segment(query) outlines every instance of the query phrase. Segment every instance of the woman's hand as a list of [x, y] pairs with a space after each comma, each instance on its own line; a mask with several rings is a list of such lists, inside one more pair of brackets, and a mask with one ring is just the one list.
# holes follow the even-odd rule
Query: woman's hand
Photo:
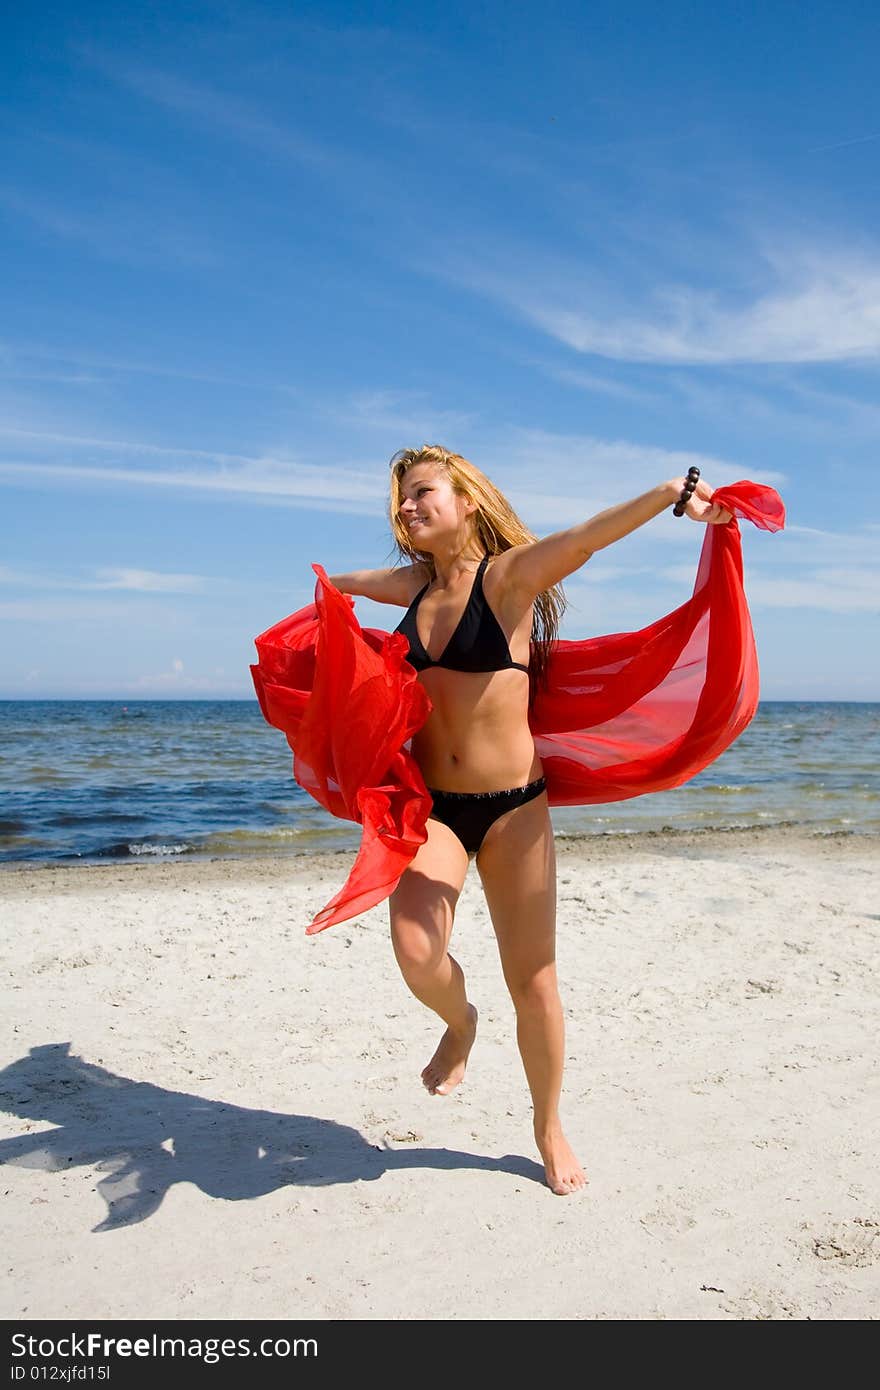
[[[727, 524], [732, 518], [732, 513], [718, 504], [710, 504], [709, 499], [715, 489], [701, 478], [697, 482], [696, 489], [686, 505], [685, 514], [693, 520], [708, 524]], [[686, 477], [670, 480], [670, 488], [675, 494], [674, 501], [678, 501], [687, 481]]]

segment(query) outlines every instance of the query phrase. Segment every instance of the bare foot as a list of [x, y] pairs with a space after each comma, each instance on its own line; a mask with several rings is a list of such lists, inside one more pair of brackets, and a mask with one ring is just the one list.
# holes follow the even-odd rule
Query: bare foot
[[547, 1184], [556, 1195], [568, 1195], [584, 1187], [588, 1181], [587, 1177], [559, 1127], [540, 1136], [536, 1133], [535, 1138], [544, 1163]]
[[457, 1032], [448, 1027], [431, 1059], [421, 1074], [423, 1083], [430, 1094], [446, 1095], [463, 1079], [468, 1056], [475, 1038], [477, 1022], [477, 1011], [475, 1006], [468, 1004], [469, 1023], [463, 1032]]

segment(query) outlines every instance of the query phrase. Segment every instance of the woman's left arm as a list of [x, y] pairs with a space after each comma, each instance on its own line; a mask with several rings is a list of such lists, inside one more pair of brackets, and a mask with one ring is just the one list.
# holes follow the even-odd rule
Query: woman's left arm
[[[642, 526], [678, 501], [687, 480], [683, 477], [670, 480], [629, 501], [618, 504], [575, 526], [532, 543], [514, 547], [504, 553], [506, 585], [533, 598], [563, 580], [582, 566], [596, 550], [605, 548]], [[710, 524], [726, 524], [732, 519], [729, 511], [708, 501], [714, 489], [701, 479], [686, 506], [686, 514], [694, 520]]]

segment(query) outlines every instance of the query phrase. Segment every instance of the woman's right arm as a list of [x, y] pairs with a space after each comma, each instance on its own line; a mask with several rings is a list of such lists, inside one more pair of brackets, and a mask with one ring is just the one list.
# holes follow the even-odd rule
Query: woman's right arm
[[418, 590], [428, 581], [427, 565], [418, 563], [410, 566], [383, 569], [365, 570], [329, 576], [330, 582], [342, 593], [368, 598], [376, 602], [408, 607]]
[[[520, 593], [520, 603], [533, 601], [536, 596], [565, 579], [589, 560], [595, 551], [606, 548], [648, 522], [678, 501], [687, 479], [681, 476], [663, 483], [638, 497], [611, 507], [578, 525], [536, 541], [512, 547], [500, 558], [507, 587]], [[687, 504], [685, 514], [692, 519], [710, 524], [729, 524], [732, 514], [719, 505], [708, 502], [714, 489], [701, 478]]]

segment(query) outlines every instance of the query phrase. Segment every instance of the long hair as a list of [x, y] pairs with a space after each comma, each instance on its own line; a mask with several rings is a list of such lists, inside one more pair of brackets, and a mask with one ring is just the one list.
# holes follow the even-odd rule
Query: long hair
[[[432, 580], [436, 577], [433, 555], [413, 547], [408, 530], [398, 515], [403, 499], [402, 482], [408, 470], [417, 464], [427, 463], [447, 476], [454, 491], [477, 504], [477, 509], [470, 519], [477, 537], [490, 556], [499, 555], [513, 546], [533, 542], [539, 539], [523, 523], [503, 494], [482, 471], [465, 458], [438, 445], [425, 445], [419, 449], [403, 449], [394, 454], [390, 462], [391, 471], [389, 513], [392, 535], [402, 558], [411, 562], [420, 561], [427, 566]], [[550, 653], [558, 637], [560, 621], [567, 605], [561, 585], [555, 585], [535, 597], [529, 660], [530, 705], [540, 684], [546, 686]]]

